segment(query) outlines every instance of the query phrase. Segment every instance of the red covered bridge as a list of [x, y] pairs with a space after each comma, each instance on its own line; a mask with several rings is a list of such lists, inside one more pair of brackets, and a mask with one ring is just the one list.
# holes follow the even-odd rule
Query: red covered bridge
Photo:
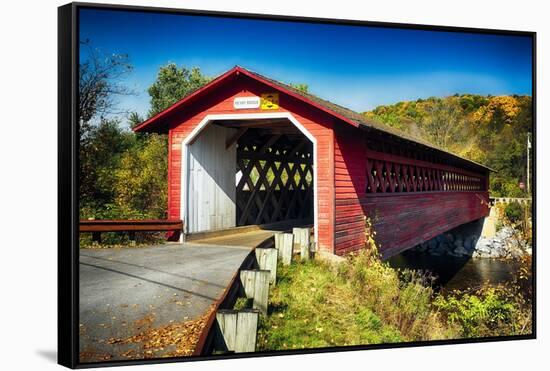
[[389, 257], [457, 226], [488, 215], [488, 189], [489, 169], [368, 119], [358, 113], [237, 66], [135, 128], [136, 132], [167, 133], [169, 138], [168, 201], [168, 218], [184, 220], [184, 234], [232, 228], [247, 225], [267, 225], [277, 223], [314, 224], [316, 249], [340, 255], [362, 248], [365, 243], [365, 216], [370, 218], [377, 232], [376, 239], [384, 257]]

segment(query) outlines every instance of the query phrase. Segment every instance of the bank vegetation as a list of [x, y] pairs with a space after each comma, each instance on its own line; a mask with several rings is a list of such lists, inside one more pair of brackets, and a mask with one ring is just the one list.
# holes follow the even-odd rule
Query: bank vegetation
[[514, 272], [512, 279], [505, 284], [493, 285], [481, 285], [474, 289], [447, 292], [439, 291], [433, 278], [429, 273], [407, 269], [394, 269], [380, 259], [371, 237], [366, 249], [349, 256], [342, 262], [337, 264], [315, 259], [308, 262], [296, 262], [289, 266], [279, 266], [277, 283], [272, 289], [270, 295], [270, 310], [267, 316], [261, 318], [258, 342], [259, 350], [277, 350], [420, 341], [462, 339], [530, 334], [532, 330], [532, 291], [531, 256], [527, 254], [517, 258], [518, 269]]

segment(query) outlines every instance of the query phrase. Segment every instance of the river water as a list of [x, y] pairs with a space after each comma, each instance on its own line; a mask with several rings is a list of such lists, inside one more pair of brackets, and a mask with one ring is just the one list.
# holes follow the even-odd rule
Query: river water
[[460, 258], [449, 256], [434, 256], [424, 253], [403, 253], [390, 258], [388, 261], [391, 266], [395, 268], [402, 268], [419, 269], [425, 271], [429, 271], [436, 279], [435, 284], [435, 288], [445, 292], [453, 290], [462, 290], [469, 289], [481, 286], [483, 283], [496, 284], [509, 282], [516, 267], [513, 263], [501, 260], [485, 259]]

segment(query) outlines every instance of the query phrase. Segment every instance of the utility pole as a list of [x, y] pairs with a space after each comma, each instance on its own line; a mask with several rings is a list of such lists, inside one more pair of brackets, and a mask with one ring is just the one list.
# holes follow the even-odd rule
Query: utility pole
[[529, 156], [531, 145], [530, 137], [530, 133], [527, 133], [527, 185], [526, 190], [527, 188], [527, 194], [529, 198], [530, 192], [530, 180], [529, 176], [530, 172], [530, 160]]

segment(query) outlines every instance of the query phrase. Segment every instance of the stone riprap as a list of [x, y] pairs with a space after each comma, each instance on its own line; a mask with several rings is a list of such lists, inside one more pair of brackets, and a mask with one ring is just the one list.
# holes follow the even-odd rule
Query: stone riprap
[[517, 247], [513, 234], [513, 230], [509, 227], [503, 227], [499, 229], [494, 237], [490, 238], [482, 237], [481, 232], [484, 222], [480, 220], [460, 226], [444, 234], [439, 235], [434, 238], [419, 245], [412, 249], [413, 252], [422, 253], [426, 253], [435, 256], [443, 256], [483, 258], [505, 259], [518, 257], [526, 253], [531, 254], [531, 248], [523, 250]]

